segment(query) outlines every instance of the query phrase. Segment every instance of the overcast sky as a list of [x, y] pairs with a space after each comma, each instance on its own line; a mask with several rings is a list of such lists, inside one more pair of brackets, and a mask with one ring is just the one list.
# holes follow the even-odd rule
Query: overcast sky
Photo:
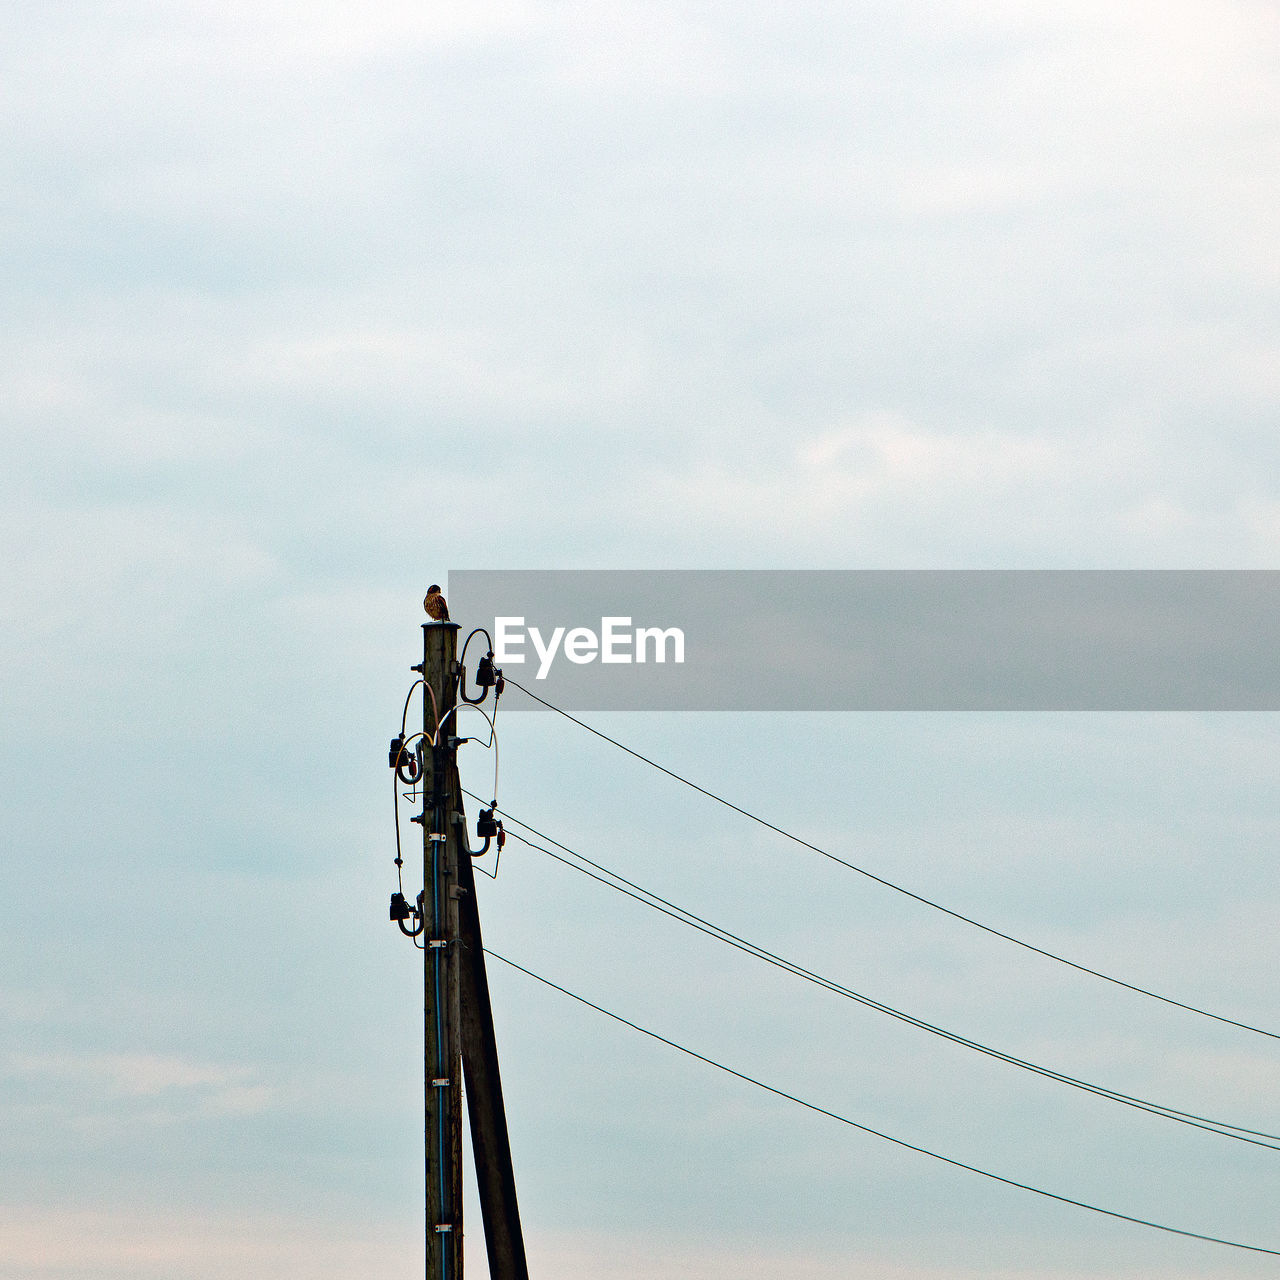
[[[0, 445], [4, 879], [0, 902], [0, 1280], [350, 1280], [421, 1272], [420, 967], [385, 915], [395, 873], [386, 751], [419, 650], [424, 586], [465, 568], [1280, 568], [1280, 268], [1280, 15], [1267, 3], [1132, 2], [728, 5], [71, 0], [11, 5], [0, 46], [3, 439]], [[600, 717], [601, 726], [741, 805], [957, 910], [1179, 999], [1280, 1031], [1274, 960], [1280, 721], [1270, 715], [631, 714]], [[617, 1026], [512, 971], [491, 975], [531, 1271], [538, 1280], [1197, 1277], [1270, 1276], [1275, 1260], [1153, 1233], [986, 1182], [800, 1110]], [[1018, 1181], [1186, 1229], [1279, 1248], [1277, 1155], [1125, 1110], [936, 1041], [728, 952], [512, 843], [480, 903], [489, 946], [623, 1015], [851, 1119]], [[1144, 1001], [965, 929], [739, 820], [548, 714], [509, 714], [503, 731], [501, 801], [514, 814], [671, 899], [880, 1000], [1053, 1068], [1178, 1108], [1280, 1133], [1277, 1041]], [[489, 759], [463, 758], [473, 789], [488, 792]], [[468, 1267], [485, 1274], [474, 1206]]]

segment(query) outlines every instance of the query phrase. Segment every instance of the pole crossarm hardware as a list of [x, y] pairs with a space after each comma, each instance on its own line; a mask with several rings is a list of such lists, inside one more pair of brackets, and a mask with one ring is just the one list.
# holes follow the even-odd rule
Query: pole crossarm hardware
[[[400, 736], [391, 742], [390, 763], [396, 775], [397, 872], [402, 866], [399, 827], [400, 785], [408, 785], [423, 807], [412, 820], [422, 826], [423, 884], [415, 906], [408, 904], [402, 885], [391, 901], [391, 918], [423, 953], [425, 1238], [425, 1280], [463, 1280], [463, 1187], [462, 1118], [464, 1085], [491, 1280], [528, 1280], [475, 888], [457, 760], [458, 739], [445, 726], [456, 719], [459, 689], [465, 678], [457, 658], [457, 625], [446, 618], [423, 624], [423, 662], [412, 669], [422, 677], [423, 731], [407, 740], [403, 716]], [[480, 697], [465, 697], [471, 705], [483, 701], [494, 678], [480, 677]]]

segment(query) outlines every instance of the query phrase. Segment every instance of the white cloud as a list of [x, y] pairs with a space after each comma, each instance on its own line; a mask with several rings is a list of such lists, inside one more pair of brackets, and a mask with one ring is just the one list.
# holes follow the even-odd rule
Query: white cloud
[[[263, 1119], [248, 1141], [271, 1179], [261, 1216], [180, 1217], [117, 1202], [98, 1213], [87, 1189], [131, 1177], [130, 1201], [166, 1197], [147, 1151], [105, 1142], [61, 1167], [30, 1129], [30, 1184], [66, 1186], [65, 1213], [12, 1205], [0, 1229], [0, 1273], [47, 1278], [365, 1275], [413, 1267], [417, 1120], [340, 1129], [351, 1061], [372, 1072], [362, 1016], [385, 969], [385, 901], [368, 866], [387, 855], [382, 783], [376, 690], [394, 726], [426, 582], [462, 565], [1275, 566], [1280, 540], [1275, 437], [1280, 56], [1273, 4], [962, 0], [908, 6], [474, 3], [128, 2], [22, 6], [0, 56], [6, 292], [0, 576], [10, 825], [98, 867], [107, 858], [118, 896], [191, 838], [214, 866], [289, 846], [338, 869], [330, 901], [306, 921], [327, 943], [286, 952], [277, 902], [239, 910], [218, 881], [184, 1054], [102, 1052], [101, 1028], [76, 1001], [8, 996], [28, 1032], [50, 1017], [85, 1054], [18, 1049], [6, 1083], [20, 1103], [43, 1079], [82, 1133], [221, 1116]], [[581, 1052], [590, 1032], [549, 1045], [541, 1005], [519, 998], [509, 1091], [526, 1129], [535, 1274], [562, 1276], [1120, 1276], [1234, 1273], [1172, 1252], [1144, 1269], [1119, 1247], [1009, 1206], [1007, 1222], [936, 1226], [972, 1202], [948, 1180], [857, 1183], [902, 1218], [891, 1241], [797, 1248], [794, 1221], [761, 1220], [765, 1241], [652, 1242], [678, 1218], [750, 1220], [729, 1189], [757, 1186], [736, 1166], [700, 1180], [693, 1205], [660, 1161], [699, 1155], [654, 1116], [654, 1074], [686, 1109], [706, 1102], [752, 1170], [773, 1158], [741, 1105], [618, 1050], [627, 1090]], [[832, 833], [976, 895], [1024, 894], [1062, 936], [1132, 968], [1195, 977], [1196, 956], [1264, 1013], [1266, 913], [1238, 905], [1267, 881], [1261, 857], [1234, 858], [1235, 887], [1204, 875], [1216, 826], [1203, 813], [1253, 806], [1249, 849], [1268, 849], [1270, 732], [1166, 762], [1171, 788], [1186, 789], [1227, 755], [1238, 785], [1168, 837], [1158, 902], [1134, 909], [1162, 841], [1156, 817], [1128, 792], [1109, 826], [1102, 792], [1124, 779], [1131, 757], [1090, 781], [1091, 733], [1053, 764], [1046, 792], [1093, 789], [1070, 819], [1020, 815], [1016, 779], [992, 782], [981, 819], [955, 817], [969, 749], [915, 761], [829, 727], [751, 785], [776, 804], [804, 791]], [[858, 957], [921, 998], [1051, 1040], [1034, 982], [974, 963], [957, 991], [952, 950], [862, 916], [835, 887], [815, 905], [798, 881], [773, 919], [781, 932], [850, 953], [849, 920], [864, 924]], [[273, 1062], [325, 1043], [347, 1065], [301, 1089], [322, 1113], [310, 1153], [284, 1168], [270, 1118], [292, 1085], [230, 1060], [215, 1028], [236, 1025], [220, 968], [238, 944], [279, 966], [256, 1014]], [[506, 936], [572, 934], [603, 991], [652, 993], [652, 949], [618, 959], [612, 915], [567, 912], [530, 872], [526, 897], [488, 899]], [[544, 726], [502, 759], [516, 797], [590, 797], [603, 826], [629, 795], [596, 796], [597, 764], [555, 778]], [[823, 1177], [766, 1191], [837, 1233], [824, 1199], [856, 1163], [840, 1144], [811, 1145], [778, 1120], [778, 1163]], [[162, 987], [154, 934], [99, 912], [90, 921], [106, 994], [130, 980]], [[915, 1060], [885, 1054], [854, 1080], [880, 1099], [919, 1102], [921, 1128], [956, 1124], [954, 1100]], [[62, 931], [32, 928], [21, 889], [5, 906], [6, 964], [81, 989]], [[1249, 1056], [1198, 1043], [1163, 1058], [1173, 1099], [1180, 1080], [1252, 1095], [1261, 1078]], [[758, 1050], [792, 1005], [731, 1005], [731, 983], [709, 966], [724, 1048]], [[1084, 1020], [1061, 1041], [1106, 1063], [1161, 1038]], [[547, 1099], [578, 1078], [617, 1124], [586, 1140], [583, 1114], [552, 1131]], [[883, 790], [914, 810], [907, 830], [826, 815], [834, 781], [866, 809]], [[701, 732], [678, 739], [691, 767], [748, 787], [752, 765]], [[250, 1177], [206, 1125], [179, 1179]], [[1133, 933], [1073, 925], [1032, 892], [1048, 881], [1095, 885], [1077, 911]], [[295, 1198], [364, 1176], [347, 1209], [319, 1223], [289, 1210]], [[1023, 1103], [1017, 1124], [983, 1138], [1047, 1163], [1049, 1142]], [[832, 1078], [844, 1042], [814, 1035], [790, 1065]], [[561, 1157], [577, 1142], [627, 1191], [613, 1199]], [[571, 1212], [643, 1223], [633, 1237], [562, 1231]], [[1206, 1198], [1236, 1185], [1181, 1157], [1167, 1162]], [[1033, 1267], [1068, 1236], [1094, 1260]], [[392, 1188], [406, 1203], [384, 1234], [368, 1229]], [[271, 1031], [274, 991], [308, 994]], [[656, 851], [663, 799], [635, 819]], [[672, 999], [672, 1019], [711, 1023], [697, 1002]], [[958, 837], [989, 838], [969, 865], [952, 856]], [[753, 887], [707, 874], [709, 901]], [[1151, 1171], [1142, 1192], [1174, 1195], [1172, 1172]], [[1104, 895], [1112, 862], [1128, 912]], [[399, 1062], [403, 1027], [375, 1052]]]
[[1025, 1266], [957, 1261], [946, 1263], [904, 1261], [890, 1249], [877, 1249], [855, 1256], [837, 1246], [805, 1243], [784, 1251], [727, 1240], [712, 1248], [657, 1241], [650, 1236], [612, 1236], [585, 1232], [575, 1236], [533, 1237], [530, 1275], [567, 1280], [675, 1280], [680, 1276], [701, 1280], [761, 1280], [765, 1277], [784, 1276], [789, 1280], [1104, 1280], [1188, 1280], [1203, 1274], [1194, 1268], [1127, 1266], [1098, 1267], [1050, 1262]]
[[8, 1205], [0, 1207], [0, 1274], [34, 1280], [71, 1280], [90, 1275], [97, 1277], [136, 1277], [140, 1280], [239, 1280], [247, 1274], [268, 1274], [290, 1280], [323, 1275], [328, 1280], [363, 1280], [373, 1271], [388, 1273], [404, 1267], [411, 1241], [387, 1231], [385, 1223], [334, 1222], [330, 1217], [275, 1216], [248, 1209], [227, 1213], [164, 1212], [123, 1203], [95, 1210], [71, 1206], [32, 1207]]
[[136, 1053], [53, 1054], [12, 1054], [5, 1074], [45, 1086], [72, 1086], [75, 1091], [72, 1111], [113, 1103], [138, 1104], [161, 1102], [165, 1109], [156, 1115], [170, 1124], [194, 1115], [249, 1115], [271, 1106], [275, 1092], [257, 1080], [253, 1067], [202, 1062], [178, 1056]]

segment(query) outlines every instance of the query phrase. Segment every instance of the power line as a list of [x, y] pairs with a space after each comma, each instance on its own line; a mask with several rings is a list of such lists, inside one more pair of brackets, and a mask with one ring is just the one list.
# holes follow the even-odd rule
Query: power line
[[937, 911], [1033, 953], [1135, 993], [1213, 1020], [1274, 1039], [1280, 1039], [1280, 1034], [1164, 995], [1093, 968], [1004, 932], [891, 881], [822, 848], [680, 775], [539, 696], [508, 676], [507, 681], [538, 703], [665, 775], [763, 827], [855, 873]]
[[1162, 1118], [1272, 1150], [1280, 1150], [1280, 1136], [1170, 1107], [1088, 1082], [965, 1037], [871, 998], [767, 949], [685, 909], [570, 848], [503, 810], [506, 820], [529, 831], [587, 865], [578, 865], [512, 830], [508, 833], [517, 840], [587, 877], [685, 925], [819, 987], [946, 1040], [1046, 1078]]
[[[1272, 1150], [1280, 1150], [1280, 1135], [1244, 1127], [1139, 1098], [1101, 1085], [1085, 1081], [965, 1037], [869, 997], [730, 932], [617, 875], [620, 885], [604, 877], [616, 874], [583, 857], [583, 861], [605, 873], [599, 876], [513, 831], [508, 834], [558, 862], [677, 921], [819, 987], [946, 1040], [1049, 1079], [1151, 1114]], [[526, 825], [506, 814], [510, 821]]]
[[697, 1052], [615, 1013], [487, 948], [486, 954], [581, 1004], [613, 1020], [684, 1054], [781, 1098], [870, 1135], [996, 1182], [1060, 1202], [1144, 1227], [1233, 1248], [1280, 1257], [1280, 1250], [1240, 1242], [1163, 1224], [1099, 1206], [999, 1175], [893, 1136], [860, 1123], [850, 1118], [808, 1101]]

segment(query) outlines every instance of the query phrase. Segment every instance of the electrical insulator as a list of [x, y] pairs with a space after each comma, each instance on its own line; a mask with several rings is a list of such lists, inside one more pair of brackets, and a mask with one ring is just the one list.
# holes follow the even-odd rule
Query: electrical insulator
[[480, 810], [477, 820], [476, 833], [479, 838], [489, 838], [495, 836], [498, 832], [498, 824], [495, 818], [493, 808]]
[[484, 688], [492, 687], [495, 683], [497, 678], [493, 664], [493, 654], [491, 652], [480, 659], [477, 668], [475, 680], [477, 687]]
[[396, 892], [391, 895], [389, 918], [392, 922], [408, 920], [411, 914], [411, 909], [403, 893]]

